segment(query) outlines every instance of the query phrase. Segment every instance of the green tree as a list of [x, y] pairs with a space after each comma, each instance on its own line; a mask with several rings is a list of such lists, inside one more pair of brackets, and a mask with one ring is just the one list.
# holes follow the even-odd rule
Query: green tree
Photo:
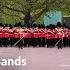
[[0, 3], [1, 8], [0, 6], [1, 9], [0, 10], [1, 13], [0, 13], [2, 17], [1, 20], [4, 19], [7, 21], [9, 19], [10, 20], [14, 19], [16, 20], [12, 22], [19, 21], [23, 21], [24, 19], [24, 23], [29, 23], [29, 24], [34, 22], [40, 18], [40, 17], [44, 15], [45, 12], [46, 14], [46, 12], [54, 9], [59, 10], [61, 10], [64, 14], [69, 15], [70, 13], [70, 0], [2, 0]]

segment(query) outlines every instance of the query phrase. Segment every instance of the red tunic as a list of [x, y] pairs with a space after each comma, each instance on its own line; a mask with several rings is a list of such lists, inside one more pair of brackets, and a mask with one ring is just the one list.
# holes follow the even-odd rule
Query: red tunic
[[0, 38], [4, 38], [4, 33], [0, 33]]
[[13, 36], [14, 34], [14, 38], [20, 38], [20, 34], [18, 33], [14, 33]]
[[9, 33], [9, 38], [14, 38], [14, 34], [13, 33]]
[[23, 33], [23, 38], [31, 38], [31, 34], [27, 32], [28, 33]]
[[20, 33], [20, 38], [24, 38], [24, 33]]
[[4, 37], [7, 38], [9, 38], [9, 33], [4, 33]]
[[45, 38], [48, 39], [54, 39], [55, 38], [54, 34], [50, 33], [45, 33]]
[[33, 38], [39, 38], [40, 34], [38, 33], [33, 33]]

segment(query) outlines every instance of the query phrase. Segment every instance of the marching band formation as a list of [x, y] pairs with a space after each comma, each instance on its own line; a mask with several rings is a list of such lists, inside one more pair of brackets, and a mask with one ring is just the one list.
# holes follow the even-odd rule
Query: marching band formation
[[14, 46], [18, 46], [20, 48], [34, 46], [32, 47], [37, 47], [37, 46], [41, 47], [45, 47], [46, 45], [47, 48], [53, 46], [51, 47], [58, 46], [58, 48], [62, 46], [62, 44], [65, 48], [65, 46], [69, 46], [70, 44], [70, 29], [63, 27], [56, 27], [55, 29], [41, 28], [35, 27], [37, 28], [32, 28], [18, 27], [12, 27], [14, 28], [6, 27], [0, 27], [0, 46], [2, 47], [3, 46], [7, 46], [5, 47], [9, 46], [13, 47]]

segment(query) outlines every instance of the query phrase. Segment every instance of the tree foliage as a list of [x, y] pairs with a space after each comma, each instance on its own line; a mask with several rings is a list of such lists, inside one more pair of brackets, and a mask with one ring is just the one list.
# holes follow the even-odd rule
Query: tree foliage
[[[0, 22], [7, 23], [13, 23], [21, 21], [23, 22], [23, 20], [27, 19], [25, 20], [30, 20], [27, 22], [32, 22], [32, 23], [38, 20], [39, 21], [40, 20], [41, 22], [41, 17], [43, 20], [43, 15], [48, 11], [55, 9], [58, 10], [60, 10], [64, 13], [62, 14], [69, 15], [70, 15], [70, 0], [1, 0], [0, 3]], [[28, 16], [29, 18], [30, 19], [27, 18]]]

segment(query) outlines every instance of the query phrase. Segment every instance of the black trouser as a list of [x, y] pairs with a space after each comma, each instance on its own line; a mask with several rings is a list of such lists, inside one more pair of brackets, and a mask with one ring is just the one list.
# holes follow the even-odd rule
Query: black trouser
[[70, 39], [68, 39], [68, 45], [70, 48]]
[[[14, 47], [14, 45], [19, 39], [17, 38], [10, 38], [10, 46], [13, 47]], [[17, 46], [18, 48], [18, 42], [15, 46]]]
[[3, 43], [3, 38], [0, 38], [0, 47], [2, 47]]
[[9, 39], [7, 38], [3, 38], [3, 46], [7, 47], [9, 44]]
[[64, 48], [61, 46], [63, 46], [62, 39], [61, 40], [59, 39], [60, 40], [57, 45], [58, 49], [62, 48], [60, 49]]
[[64, 37], [63, 40], [63, 46], [66, 47], [68, 46], [68, 38]]
[[[17, 43], [17, 46], [22, 49], [22, 46], [23, 46], [23, 39], [20, 40], [20, 38], [17, 39], [17, 41], [19, 41], [19, 42]], [[20, 41], [19, 40], [20, 40]]]
[[31, 45], [32, 41], [31, 38], [27, 38], [27, 44], [29, 48], [32, 44]]
[[44, 47], [45, 45], [45, 38], [41, 37], [43, 38], [38, 38], [38, 43], [39, 47]]
[[58, 39], [55, 38], [51, 39], [47, 39], [45, 40], [47, 45], [47, 48], [51, 48], [52, 47], [50, 46], [55, 47], [56, 43], [60, 40]]
[[47, 48], [51, 47], [49, 48], [51, 48], [52, 45], [54, 48], [55, 44], [55, 39], [46, 39]]
[[24, 47], [27, 47], [28, 42], [27, 38], [24, 38]]
[[13, 46], [16, 42], [17, 41], [16, 38], [10, 38], [10, 46], [13, 47]]
[[38, 42], [38, 38], [31, 38], [31, 46], [36, 47]]

